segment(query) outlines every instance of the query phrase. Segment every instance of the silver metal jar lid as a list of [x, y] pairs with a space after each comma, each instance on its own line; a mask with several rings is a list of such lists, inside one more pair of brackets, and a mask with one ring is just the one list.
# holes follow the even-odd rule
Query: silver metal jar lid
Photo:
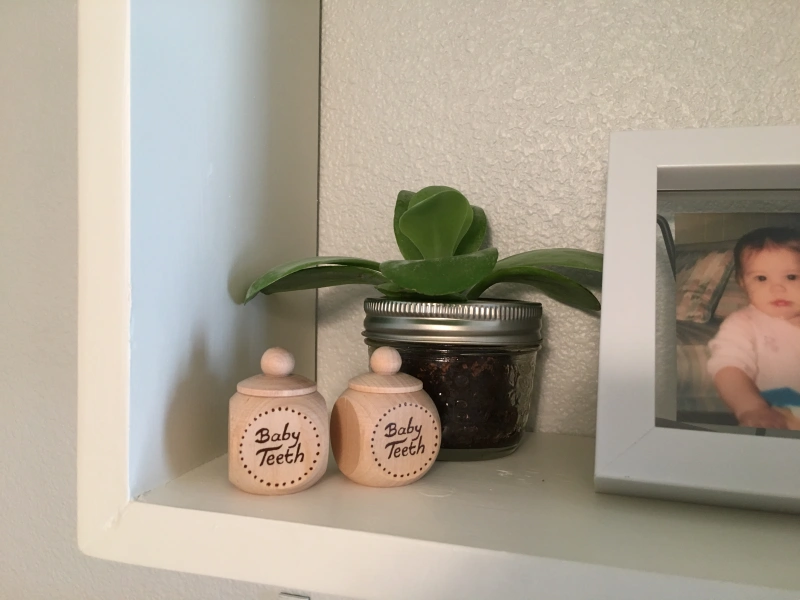
[[461, 345], [538, 346], [542, 341], [541, 328], [542, 307], [540, 303], [505, 300], [477, 300], [466, 302], [437, 302], [397, 300], [386, 298], [367, 298], [364, 303], [365, 316], [363, 336], [378, 343], [393, 342], [451, 344]]

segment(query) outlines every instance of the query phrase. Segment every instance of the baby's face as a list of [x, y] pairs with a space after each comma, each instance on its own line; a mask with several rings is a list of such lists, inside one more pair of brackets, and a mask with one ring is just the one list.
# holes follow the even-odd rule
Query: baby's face
[[751, 304], [769, 316], [795, 321], [800, 319], [800, 253], [788, 248], [777, 247], [759, 250], [745, 251], [742, 257], [743, 274], [740, 283], [745, 290]]

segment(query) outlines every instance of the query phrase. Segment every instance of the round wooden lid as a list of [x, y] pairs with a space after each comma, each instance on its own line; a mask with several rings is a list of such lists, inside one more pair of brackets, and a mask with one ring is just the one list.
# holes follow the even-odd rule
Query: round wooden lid
[[410, 375], [399, 372], [402, 362], [400, 355], [394, 348], [384, 346], [375, 350], [370, 358], [370, 368], [372, 372], [355, 377], [349, 381], [349, 388], [357, 391], [382, 394], [415, 392], [421, 390], [423, 386], [420, 380]]
[[291, 375], [295, 362], [293, 355], [283, 348], [275, 347], [269, 349], [262, 355], [261, 364], [263, 374], [250, 377], [238, 383], [237, 388], [238, 392], [246, 395], [262, 397], [285, 397], [307, 395], [316, 391], [317, 385], [309, 379], [299, 375]]

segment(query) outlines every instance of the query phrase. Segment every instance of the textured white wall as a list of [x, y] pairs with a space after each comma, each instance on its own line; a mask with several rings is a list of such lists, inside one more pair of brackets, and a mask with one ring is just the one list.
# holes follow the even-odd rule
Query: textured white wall
[[[321, 119], [320, 254], [349, 254], [380, 260], [399, 257], [390, 228], [396, 191], [440, 183], [460, 188], [472, 202], [486, 208], [501, 256], [541, 247], [578, 247], [602, 252], [608, 139], [613, 130], [800, 124], [800, 4], [795, 0], [569, 0], [536, 3], [529, 0], [326, 0], [323, 4]], [[599, 320], [544, 299], [546, 346], [541, 361], [539, 430], [585, 434], [594, 433]], [[348, 378], [366, 368], [361, 302], [372, 288], [353, 287], [321, 291], [318, 360], [320, 391], [331, 401], [346, 386]], [[493, 288], [494, 294], [540, 300], [522, 287]]]

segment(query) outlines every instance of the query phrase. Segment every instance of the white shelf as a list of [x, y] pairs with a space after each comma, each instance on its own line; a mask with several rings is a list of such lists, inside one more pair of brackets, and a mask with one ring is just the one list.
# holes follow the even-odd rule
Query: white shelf
[[[313, 373], [315, 304], [273, 300], [267, 315], [244, 311], [228, 297], [262, 269], [261, 256], [281, 261], [310, 254], [315, 244], [318, 123], [319, 0], [230, 1], [189, 7], [124, 0], [80, 0], [79, 206], [78, 543], [86, 554], [110, 560], [355, 598], [391, 600], [518, 598], [617, 600], [796, 599], [800, 588], [800, 517], [597, 495], [592, 486], [593, 439], [535, 434], [511, 457], [479, 463], [438, 463], [422, 481], [401, 489], [370, 489], [348, 482], [332, 467], [321, 483], [297, 495], [269, 498], [246, 495], [228, 484], [225, 457], [206, 462], [224, 451], [227, 402], [237, 381], [255, 371], [263, 347], [283, 339]], [[165, 94], [155, 78], [158, 74], [171, 86]]]
[[[417, 484], [395, 489], [372, 489], [348, 482], [332, 465], [322, 482], [305, 492], [285, 497], [261, 497], [244, 494], [228, 483], [226, 456], [215, 460], [140, 498], [139, 504], [225, 516], [212, 531], [203, 532], [203, 545], [224, 558], [213, 570], [222, 575], [235, 568], [246, 571], [253, 552], [258, 555], [253, 571], [239, 573], [249, 580], [366, 598], [479, 598], [478, 590], [501, 590], [513, 597], [530, 597], [539, 589], [548, 598], [599, 598], [597, 584], [614, 598], [633, 598], [648, 588], [647, 597], [789, 598], [797, 595], [778, 590], [800, 590], [800, 569], [795, 568], [800, 542], [800, 517], [795, 516], [596, 494], [592, 482], [594, 439], [536, 433], [528, 436], [516, 454], [502, 459], [471, 463], [439, 463]], [[249, 539], [237, 540], [219, 536], [219, 529], [233, 525], [253, 532]], [[416, 563], [427, 566], [423, 578], [408, 569]], [[334, 547], [320, 552], [329, 541]]]

